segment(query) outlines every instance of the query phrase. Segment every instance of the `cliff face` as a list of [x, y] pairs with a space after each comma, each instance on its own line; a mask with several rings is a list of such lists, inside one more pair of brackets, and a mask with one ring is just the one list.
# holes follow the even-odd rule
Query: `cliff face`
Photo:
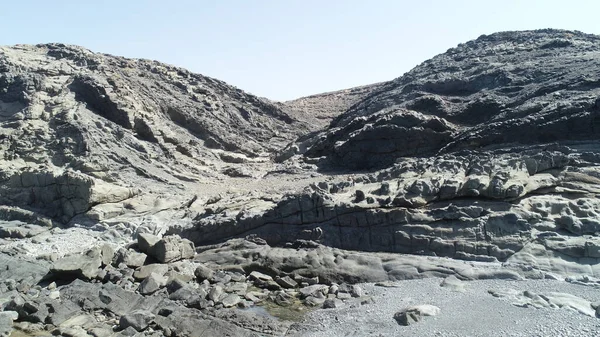
[[[128, 59], [93, 53], [83, 48], [58, 44], [49, 45], [0, 47], [0, 151], [2, 155], [0, 169], [2, 179], [0, 204], [39, 208], [46, 214], [66, 221], [77, 214], [81, 214], [99, 202], [117, 202], [131, 197], [136, 191], [115, 191], [125, 188], [161, 189], [163, 185], [180, 185], [185, 182], [217, 179], [228, 162], [259, 161], [268, 160], [270, 154], [298, 136], [305, 130], [305, 124], [293, 119], [275, 105], [217, 80], [153, 61]], [[93, 198], [90, 189], [104, 195]], [[101, 185], [111, 185], [101, 192]]]

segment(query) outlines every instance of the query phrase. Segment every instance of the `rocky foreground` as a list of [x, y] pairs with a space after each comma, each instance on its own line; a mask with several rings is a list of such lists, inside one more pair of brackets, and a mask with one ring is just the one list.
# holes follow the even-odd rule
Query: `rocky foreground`
[[427, 61], [401, 77], [388, 82], [282, 102], [258, 98], [222, 82], [154, 61], [129, 59], [94, 53], [79, 47], [58, 44], [0, 47], [0, 307], [0, 335], [129, 336], [335, 336], [360, 335], [471, 336], [594, 335], [600, 332], [600, 201], [600, 139], [600, 37], [578, 32], [543, 30], [498, 33], [462, 44]]

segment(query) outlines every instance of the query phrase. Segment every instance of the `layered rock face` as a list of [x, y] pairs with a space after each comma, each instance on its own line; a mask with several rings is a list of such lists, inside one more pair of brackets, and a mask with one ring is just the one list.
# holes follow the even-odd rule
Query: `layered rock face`
[[183, 183], [216, 178], [227, 163], [261, 161], [306, 130], [308, 124], [294, 120], [274, 104], [246, 93], [223, 82], [168, 65], [146, 60], [134, 60], [93, 53], [83, 48], [58, 44], [49, 45], [1, 47], [0, 54], [0, 146], [2, 165], [0, 169], [0, 204], [22, 206], [41, 210], [43, 214], [67, 222], [75, 215], [84, 213], [96, 204], [118, 202], [137, 194], [135, 188], [156, 189], [161, 185], [179, 186]]
[[449, 153], [463, 149], [475, 149], [502, 144], [535, 144], [562, 141], [597, 139], [600, 119], [600, 83], [597, 72], [600, 63], [597, 54], [600, 49], [600, 37], [576, 32], [544, 30], [538, 31], [497, 33], [462, 44], [421, 64], [403, 76], [385, 84], [380, 90], [352, 107], [333, 121], [328, 129], [314, 139], [304, 154], [309, 157], [327, 156], [341, 167], [366, 168], [380, 168], [392, 164], [398, 157], [427, 156], [439, 153]]

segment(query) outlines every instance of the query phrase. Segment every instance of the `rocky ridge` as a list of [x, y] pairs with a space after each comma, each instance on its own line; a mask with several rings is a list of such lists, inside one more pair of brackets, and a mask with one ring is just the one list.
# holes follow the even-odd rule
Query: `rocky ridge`
[[[401, 280], [443, 277], [442, 288], [470, 291], [462, 282], [480, 280], [555, 280], [593, 289], [600, 285], [599, 145], [595, 130], [600, 92], [600, 37], [577, 32], [543, 30], [499, 33], [478, 38], [438, 55], [393, 81], [279, 103], [252, 96], [222, 82], [153, 61], [124, 59], [61, 44], [0, 47], [0, 276], [1, 333], [15, 329], [22, 332], [76, 336], [143, 335], [189, 336], [212, 335], [303, 335], [315, 329], [297, 319], [319, 307], [334, 313], [377, 310], [374, 287], [402, 286]], [[494, 289], [487, 295], [515, 301], [521, 306], [551, 309], [565, 306], [591, 317], [598, 314], [595, 299], [565, 294]], [[412, 325], [433, 312], [420, 325], [445, 316], [433, 302], [395, 308], [388, 321]]]

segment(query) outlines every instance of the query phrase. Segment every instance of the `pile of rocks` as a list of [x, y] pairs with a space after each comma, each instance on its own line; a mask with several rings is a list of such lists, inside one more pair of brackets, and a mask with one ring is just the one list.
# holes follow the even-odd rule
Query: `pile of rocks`
[[[108, 243], [95, 247], [82, 254], [65, 256], [53, 262], [45, 276], [36, 278], [32, 276], [19, 280], [7, 279], [0, 283], [0, 304], [4, 310], [0, 316], [0, 326], [9, 331], [14, 320], [14, 328], [24, 331], [41, 331], [70, 336], [108, 336], [113, 334], [132, 335], [142, 331], [148, 335], [177, 335], [182, 327], [175, 323], [192, 314], [199, 320], [219, 320], [219, 324], [232, 325], [231, 329], [276, 331], [288, 323], [280, 322], [274, 317], [263, 317], [258, 320], [243, 317], [256, 315], [251, 311], [235, 310], [236, 319], [228, 319], [231, 323], [224, 323], [218, 317], [231, 314], [230, 309], [247, 309], [257, 305], [266, 305], [297, 308], [339, 308], [349, 301], [364, 297], [362, 289], [357, 285], [328, 283], [319, 283], [319, 277], [307, 277], [294, 273], [271, 276], [256, 270], [245, 270], [241, 268], [218, 269], [194, 260], [196, 253], [193, 243], [174, 235], [160, 238], [150, 234], [139, 234], [137, 242], [127, 247], [116, 248]], [[246, 321], [254, 322], [248, 328]]]

